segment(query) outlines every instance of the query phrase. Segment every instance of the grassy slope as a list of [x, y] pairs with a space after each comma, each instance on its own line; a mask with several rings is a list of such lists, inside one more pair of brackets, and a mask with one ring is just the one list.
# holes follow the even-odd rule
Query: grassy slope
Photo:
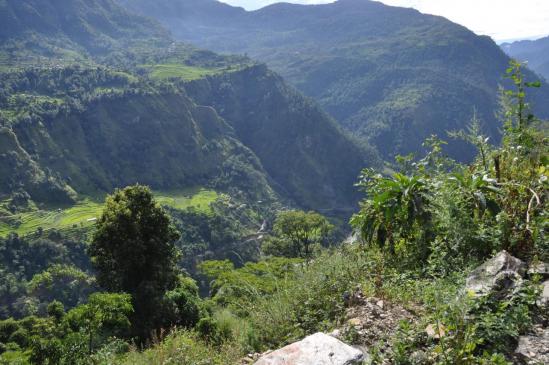
[[151, 69], [150, 75], [153, 79], [162, 80], [173, 78], [181, 78], [188, 81], [193, 80], [199, 79], [206, 76], [213, 75], [220, 73], [224, 70], [216, 68], [211, 69], [209, 68], [189, 66], [180, 64], [158, 64], [156, 65], [150, 65], [144, 66]]
[[[94, 218], [98, 218], [101, 214], [103, 208], [102, 199], [85, 198], [74, 205], [64, 209], [39, 209], [24, 213], [17, 214], [5, 217], [0, 217], [0, 236], [4, 236], [11, 232], [22, 235], [34, 232], [40, 227], [46, 230], [51, 229], [64, 229], [73, 227], [75, 225], [82, 227], [90, 226], [95, 222]], [[210, 203], [214, 202], [219, 196], [217, 192], [200, 188], [193, 188], [191, 189], [172, 191], [160, 191], [154, 192], [155, 197], [159, 204], [182, 210], [187, 209], [191, 207], [201, 212], [207, 213], [211, 212]], [[20, 222], [20, 224], [14, 224], [14, 222]]]

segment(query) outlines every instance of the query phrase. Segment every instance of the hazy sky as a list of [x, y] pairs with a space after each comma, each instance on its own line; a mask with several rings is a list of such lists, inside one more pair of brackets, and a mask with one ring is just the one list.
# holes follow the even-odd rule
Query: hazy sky
[[[464, 25], [478, 34], [489, 35], [497, 41], [527, 38], [537, 38], [542, 36], [549, 35], [549, 0], [381, 0], [381, 2], [391, 5], [413, 7], [425, 13], [441, 15], [457, 23]], [[275, 0], [220, 0], [231, 4], [244, 7], [249, 10], [258, 8], [279, 1]], [[284, 0], [288, 2], [307, 4], [332, 2], [332, 0]]]

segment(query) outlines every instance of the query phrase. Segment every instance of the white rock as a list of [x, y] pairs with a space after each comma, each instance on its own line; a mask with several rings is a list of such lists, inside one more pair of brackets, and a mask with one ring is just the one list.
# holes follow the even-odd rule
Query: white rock
[[537, 302], [538, 306], [543, 307], [549, 307], [549, 280], [547, 280], [541, 284], [542, 288], [542, 292], [540, 297]]
[[316, 333], [299, 341], [277, 350], [263, 357], [256, 362], [255, 365], [356, 365], [361, 364], [365, 359], [363, 352], [348, 345], [331, 336], [321, 333]]
[[473, 292], [476, 296], [480, 296], [495, 292], [499, 292], [499, 294], [505, 295], [511, 292], [522, 284], [522, 278], [526, 271], [526, 266], [522, 261], [512, 256], [505, 251], [501, 251], [493, 258], [487, 261], [472, 272], [466, 280], [466, 290]]
[[534, 275], [538, 275], [545, 279], [549, 279], [549, 263], [539, 262], [538, 263], [530, 266], [527, 272], [528, 275], [530, 276]]

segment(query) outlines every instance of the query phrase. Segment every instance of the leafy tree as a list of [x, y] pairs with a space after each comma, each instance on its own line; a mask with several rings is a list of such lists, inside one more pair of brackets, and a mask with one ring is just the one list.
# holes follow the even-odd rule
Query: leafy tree
[[55, 318], [56, 321], [59, 321], [64, 317], [65, 313], [65, 309], [62, 303], [56, 300], [55, 300], [48, 304], [47, 308], [47, 312], [48, 316]]
[[130, 329], [130, 324], [129, 317], [133, 311], [130, 294], [95, 293], [90, 296], [87, 304], [81, 305], [73, 309], [67, 313], [64, 321], [74, 332], [81, 332], [86, 335], [88, 342], [88, 351], [91, 354], [97, 343], [101, 338], [103, 340], [112, 335], [124, 336], [126, 331]]
[[181, 276], [178, 281], [178, 284], [176, 288], [165, 293], [165, 301], [166, 309], [165, 322], [166, 326], [171, 326], [175, 325], [183, 327], [192, 327], [201, 319], [203, 309], [197, 284], [192, 278]]
[[[283, 212], [278, 215], [273, 226], [273, 230], [276, 236], [288, 241], [291, 245], [290, 251], [293, 257], [298, 257], [308, 259], [312, 256], [312, 245], [322, 243], [333, 229], [333, 227], [325, 217], [315, 212], [308, 212], [293, 210]], [[289, 250], [284, 241], [279, 242], [282, 252], [288, 253]]]
[[103, 213], [98, 222], [89, 251], [93, 263], [97, 271], [98, 284], [109, 291], [131, 293], [135, 311], [132, 320], [133, 333], [143, 339], [150, 335], [150, 331], [159, 327], [162, 322], [161, 313], [158, 313], [165, 292], [175, 288], [177, 281], [177, 270], [176, 265], [178, 254], [174, 243], [180, 236], [171, 223], [169, 216], [155, 201], [149, 188], [139, 185], [135, 185], [116, 192], [107, 198]]
[[38, 299], [43, 303], [48, 303], [57, 300], [69, 309], [81, 303], [84, 303], [89, 295], [96, 290], [93, 278], [75, 267], [64, 265], [53, 265], [45, 271], [39, 274], [34, 275], [28, 286], [29, 295]]

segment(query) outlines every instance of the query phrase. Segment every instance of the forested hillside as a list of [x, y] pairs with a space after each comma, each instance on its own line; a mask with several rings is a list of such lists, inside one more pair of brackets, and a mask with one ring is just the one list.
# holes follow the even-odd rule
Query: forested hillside
[[[1, 115], [3, 145], [1, 193], [5, 199], [22, 190], [37, 202], [65, 203], [77, 200], [77, 193], [85, 195], [108, 192], [117, 187], [139, 182], [157, 189], [176, 189], [197, 186], [207, 186], [224, 191], [235, 190], [251, 201], [275, 198], [274, 194], [309, 208], [332, 210], [340, 206], [348, 210], [357, 200], [351, 184], [367, 157], [376, 163], [375, 154], [366, 155], [336, 128], [330, 118], [266, 68], [253, 66], [253, 62], [241, 57], [223, 57], [210, 52], [172, 43], [166, 32], [152, 21], [130, 14], [111, 1], [84, 3], [51, 0], [47, 2], [3, 2], [2, 23], [11, 24], [3, 33], [2, 51], [6, 59], [2, 76]], [[224, 81], [229, 87], [234, 108], [242, 115], [264, 115], [272, 129], [251, 139], [244, 136], [241, 118], [232, 118], [215, 94], [187, 95], [186, 87], [196, 90], [199, 83], [185, 84], [192, 80], [203, 79], [202, 84], [217, 83], [226, 75], [233, 75]], [[269, 151], [265, 146], [283, 146], [290, 139], [303, 153], [282, 149]], [[268, 101], [265, 106], [248, 100], [251, 89], [256, 97]], [[40, 38], [41, 49], [27, 45], [36, 37]], [[334, 164], [330, 159], [335, 155], [343, 157], [344, 164]], [[260, 126], [267, 121], [249, 119], [247, 124]], [[311, 158], [311, 151], [322, 150], [328, 154]], [[315, 136], [310, 133], [310, 125], [315, 125]], [[77, 59], [83, 62], [76, 66], [70, 63]], [[340, 185], [335, 179], [343, 179], [346, 183]], [[66, 58], [66, 52], [78, 56]], [[291, 159], [296, 165], [287, 165]]]
[[[419, 151], [424, 139], [434, 133], [442, 137], [450, 130], [460, 129], [469, 122], [475, 110], [483, 125], [483, 129], [495, 140], [500, 139], [494, 114], [498, 107], [498, 85], [505, 82], [502, 76], [510, 60], [490, 38], [476, 35], [467, 29], [440, 17], [422, 14], [415, 10], [387, 6], [370, 0], [341, 0], [332, 4], [308, 6], [279, 3], [250, 12], [211, 0], [164, 0], [152, 2], [141, 0], [119, 0], [130, 9], [154, 17], [167, 26], [178, 39], [192, 42], [200, 46], [226, 53], [240, 53], [265, 62], [299, 90], [312, 97], [347, 130], [375, 145], [385, 157]], [[531, 94], [534, 107], [540, 117], [549, 116], [549, 110], [546, 102], [549, 92], [544, 88]], [[464, 159], [471, 156], [471, 150], [461, 143], [450, 143], [447, 149], [451, 155]]]
[[[0, 365], [230, 364], [279, 365], [525, 365], [549, 363], [549, 294], [548, 155], [546, 86], [518, 62], [510, 61], [494, 43], [444, 19], [364, 0], [344, 0], [324, 6], [274, 5], [252, 13], [211, 0], [0, 0]], [[175, 40], [162, 23], [178, 38], [213, 47], [213, 51]], [[447, 146], [446, 136], [460, 142]], [[389, 159], [394, 153], [414, 153]]]
[[528, 67], [542, 76], [547, 80], [549, 80], [549, 37], [544, 37], [533, 41], [529, 40], [518, 41], [510, 43], [505, 43], [501, 45], [501, 48], [511, 57], [528, 63]]
[[138, 49], [149, 43], [169, 45], [170, 40], [167, 32], [152, 20], [129, 13], [111, 0], [76, 1], [72, 0], [7, 0], [0, 3], [0, 16], [3, 26], [0, 32], [0, 60], [2, 64], [17, 62], [19, 66], [32, 62], [46, 62], [53, 58], [56, 63], [77, 60], [82, 63], [88, 56], [105, 56], [114, 51], [125, 53], [133, 49]]

